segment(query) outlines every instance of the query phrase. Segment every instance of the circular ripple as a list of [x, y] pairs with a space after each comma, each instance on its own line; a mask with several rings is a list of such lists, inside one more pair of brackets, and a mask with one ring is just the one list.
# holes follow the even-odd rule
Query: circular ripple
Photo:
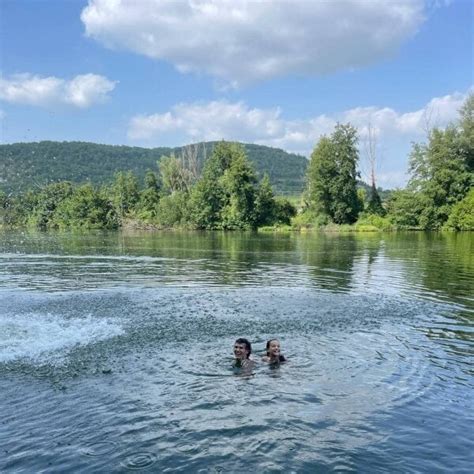
[[157, 458], [153, 453], [147, 452], [138, 452], [128, 456], [121, 464], [124, 468], [131, 470], [138, 470], [145, 469], [151, 466], [156, 462]]
[[37, 377], [38, 378], [50, 378], [54, 375], [55, 371], [53, 366], [51, 365], [42, 365], [29, 369], [32, 371], [33, 375]]
[[104, 455], [110, 453], [116, 449], [116, 443], [109, 441], [101, 441], [103, 442], [90, 443], [83, 447], [80, 451], [83, 455], [92, 457], [96, 457]]

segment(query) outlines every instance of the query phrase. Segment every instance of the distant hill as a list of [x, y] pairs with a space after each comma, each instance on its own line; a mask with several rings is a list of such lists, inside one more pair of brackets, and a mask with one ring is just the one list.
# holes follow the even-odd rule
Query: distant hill
[[[157, 172], [157, 163], [161, 156], [173, 154], [179, 156], [184, 148], [147, 148], [106, 145], [84, 142], [63, 142], [43, 141], [39, 142], [0, 145], [0, 189], [14, 194], [52, 182], [67, 180], [77, 183], [89, 181], [95, 184], [101, 184], [111, 180], [115, 172], [131, 170], [141, 179], [149, 168]], [[277, 194], [299, 194], [304, 186], [304, 177], [308, 161], [305, 157], [288, 153], [280, 149], [251, 144], [243, 144], [260, 177], [267, 172]], [[197, 146], [199, 162], [211, 154], [216, 142], [206, 142]]]

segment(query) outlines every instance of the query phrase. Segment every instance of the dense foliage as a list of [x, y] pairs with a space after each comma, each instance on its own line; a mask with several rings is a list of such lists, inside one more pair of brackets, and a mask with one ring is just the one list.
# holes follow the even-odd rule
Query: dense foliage
[[[357, 165], [359, 158], [357, 131], [349, 124], [338, 124], [331, 136], [323, 136], [315, 146], [306, 174], [306, 187], [298, 214], [290, 200], [275, 197], [272, 184], [285, 175], [288, 182], [287, 190], [297, 183], [306, 166], [304, 158], [265, 147], [224, 142], [204, 144], [200, 147], [185, 147], [177, 154], [167, 148], [168, 155], [160, 156], [157, 169], [155, 152], [160, 149], [150, 150], [76, 143], [56, 144], [49, 142], [0, 146], [1, 152], [18, 150], [6, 159], [2, 156], [3, 167], [15, 155], [23, 165], [27, 146], [43, 148], [74, 149], [76, 154], [68, 155], [73, 162], [83, 153], [86, 157], [82, 163], [91, 165], [80, 184], [64, 179], [18, 193], [11, 192], [11, 186], [0, 182], [0, 223], [9, 226], [30, 226], [40, 229], [61, 228], [116, 228], [129, 225], [202, 229], [255, 229], [259, 227], [292, 225], [293, 228], [330, 226], [362, 231], [400, 229], [453, 230], [474, 230], [474, 95], [470, 95], [460, 111], [459, 120], [443, 129], [435, 128], [429, 131], [426, 143], [414, 143], [410, 157], [410, 179], [406, 188], [388, 192], [358, 181]], [[124, 157], [142, 165], [151, 160], [149, 168], [139, 172], [112, 168]], [[100, 174], [99, 185], [90, 178], [98, 168], [113, 173], [113, 179], [102, 183], [105, 174]], [[269, 173], [257, 171], [249, 157], [249, 149], [264, 164]], [[92, 160], [91, 150], [110, 152], [110, 156], [101, 155]], [[63, 154], [56, 174], [65, 171]], [[47, 175], [45, 170], [37, 175], [38, 185]], [[279, 170], [273, 168], [279, 161], [285, 165]], [[118, 160], [116, 152], [118, 148], [124, 152]], [[32, 169], [26, 169], [23, 178], [30, 173]], [[283, 154], [277, 160], [274, 153]], [[286, 172], [291, 165], [293, 174]]]
[[36, 191], [31, 191], [18, 195], [0, 194], [0, 203], [4, 225], [30, 226], [41, 230], [73, 228], [117, 228], [131, 223], [161, 227], [185, 227], [199, 229], [254, 229], [262, 225], [289, 224], [296, 210], [287, 200], [276, 200], [267, 174], [259, 183], [256, 172], [247, 157], [244, 147], [238, 144], [222, 142], [215, 146], [213, 152], [204, 164], [202, 175], [197, 175], [192, 162], [171, 156], [162, 158], [159, 163], [159, 173], [147, 170], [142, 187], [133, 171], [115, 173], [113, 181], [99, 187], [89, 183], [74, 185], [68, 181], [49, 184]]
[[398, 226], [426, 229], [457, 228], [465, 230], [470, 227], [465, 225], [458, 227], [454, 225], [450, 215], [454, 212], [459, 213], [461, 208], [468, 203], [461, 204], [467, 197], [474, 184], [474, 95], [470, 95], [460, 112], [460, 120], [456, 123], [450, 125], [444, 130], [436, 128], [430, 130], [427, 143], [414, 143], [410, 158], [410, 168], [411, 178], [406, 189], [393, 194], [388, 203], [388, 212]]
[[330, 137], [323, 136], [312, 153], [307, 175], [307, 190], [306, 194], [308, 206], [312, 212], [328, 216], [334, 222], [338, 224], [352, 223], [356, 221], [361, 208], [361, 204], [357, 192], [357, 179], [358, 175], [356, 170], [359, 157], [357, 146], [357, 131], [350, 125], [338, 124]]
[[440, 229], [463, 230], [474, 230], [473, 216], [474, 152], [474, 95], [470, 95], [462, 107], [459, 120], [443, 129], [435, 128], [429, 131], [427, 143], [414, 143], [410, 157], [410, 178], [406, 189], [392, 191], [388, 197], [374, 186], [360, 186], [356, 192], [356, 165], [358, 160], [357, 133], [350, 125], [337, 125], [333, 135], [322, 137], [313, 151], [306, 178], [305, 209], [293, 222], [298, 226], [310, 225], [317, 226], [331, 224], [351, 224], [359, 219], [356, 229], [387, 229], [391, 228], [436, 230]]
[[[198, 168], [201, 169], [207, 157], [211, 155], [217, 142], [208, 142], [184, 147], [170, 148], [163, 147], [150, 149], [137, 147], [115, 146], [82, 142], [62, 142], [45, 141], [34, 143], [18, 143], [0, 146], [0, 188], [6, 192], [15, 194], [26, 191], [34, 186], [40, 187], [53, 182], [66, 181], [77, 183], [89, 182], [95, 185], [102, 185], [110, 181], [116, 172], [131, 170], [139, 181], [143, 180], [148, 169], [154, 169], [162, 156], [181, 158], [191, 149], [195, 156]], [[249, 159], [253, 164], [260, 179], [267, 172], [278, 194], [300, 194], [304, 185], [304, 176], [308, 160], [302, 156], [288, 153], [282, 150], [259, 145], [243, 144]]]

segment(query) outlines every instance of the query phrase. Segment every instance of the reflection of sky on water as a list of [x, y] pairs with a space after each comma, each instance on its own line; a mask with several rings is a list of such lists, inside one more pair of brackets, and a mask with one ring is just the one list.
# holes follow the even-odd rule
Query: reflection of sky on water
[[[368, 349], [366, 345], [376, 339], [360, 333], [355, 333], [339, 341], [331, 336], [295, 339], [284, 343], [293, 350], [297, 347], [306, 352], [316, 344], [319, 349], [309, 360], [301, 355], [292, 354], [290, 363], [279, 369], [279, 377], [273, 377], [267, 366], [258, 366], [252, 379], [243, 379], [233, 376], [218, 356], [224, 347], [231, 347], [232, 340], [220, 340], [205, 344], [193, 343], [193, 350], [206, 356], [190, 357], [183, 346], [163, 347], [154, 354], [138, 360], [133, 358], [125, 363], [127, 370], [114, 379], [112, 390], [120, 405], [138, 404], [140, 413], [159, 414], [160, 424], [167, 427], [167, 436], [182, 449], [187, 445], [181, 437], [185, 435], [189, 437], [188, 444], [216, 455], [221, 454], [231, 440], [238, 444], [276, 440], [292, 445], [304, 445], [305, 456], [318, 458], [321, 449], [336, 445], [343, 446], [347, 449], [358, 449], [381, 440], [388, 435], [372, 426], [376, 419], [423, 394], [430, 386], [425, 379], [429, 379], [422, 361], [401, 361], [397, 354], [401, 347], [387, 351], [380, 345]], [[143, 419], [134, 412], [126, 422], [129, 431], [145, 437]], [[111, 386], [101, 384], [95, 388], [105, 392], [111, 391]], [[383, 364], [377, 355], [377, 351], [385, 351]], [[215, 373], [217, 377], [209, 377], [207, 373]]]
[[407, 295], [451, 302], [455, 300], [472, 307], [474, 259], [469, 257], [472, 246], [468, 236], [460, 237], [439, 235], [428, 237], [421, 233], [415, 234], [326, 235], [278, 235], [178, 233], [124, 235], [116, 234], [80, 235], [70, 234], [25, 234], [19, 237], [15, 234], [3, 233], [0, 247], [0, 287], [33, 289], [51, 291], [139, 286], [158, 287], [162, 285], [199, 287], [204, 286], [232, 287], [253, 286], [307, 287], [339, 292], [374, 293], [386, 295]]
[[[89, 354], [86, 365], [100, 364], [102, 352], [99, 333], [104, 324], [126, 328], [119, 338], [114, 331], [110, 331], [105, 353], [112, 359], [107, 362], [116, 374], [114, 363], [123, 367], [114, 378], [113, 392], [121, 404], [138, 400], [149, 407], [145, 411], [163, 410], [172, 431], [175, 424], [182, 431], [198, 433], [212, 428], [214, 434], [223, 429], [233, 431], [246, 426], [260, 432], [262, 426], [284, 424], [298, 441], [303, 434], [311, 439], [310, 443], [339, 443], [354, 449], [376, 441], [385, 435], [370, 430], [371, 418], [419, 396], [431, 384], [421, 352], [413, 351], [420, 342], [418, 334], [405, 335], [391, 317], [385, 321], [377, 315], [380, 309], [396, 314], [397, 301], [358, 300], [368, 308], [357, 313], [349, 308], [358, 301], [351, 295], [318, 295], [306, 290], [296, 294], [290, 289], [263, 294], [257, 290], [198, 291], [194, 294], [175, 289], [157, 291], [152, 290], [132, 291], [117, 298], [112, 290], [92, 300], [85, 294], [71, 298], [66, 294], [48, 298], [23, 295], [24, 303], [62, 314], [65, 328], [77, 324], [77, 315], [88, 301], [98, 320], [83, 319], [83, 334], [90, 338], [82, 341], [95, 356]], [[225, 334], [238, 334], [241, 330], [257, 333], [263, 332], [253, 351], [257, 353], [263, 349], [265, 339], [275, 330], [279, 334], [290, 362], [279, 369], [276, 379], [266, 365], [259, 365], [253, 378], [245, 381], [231, 375], [226, 358], [234, 341]], [[68, 332], [63, 332], [63, 346], [57, 340], [65, 369], [58, 372], [67, 386], [69, 372], [80, 370], [85, 354], [68, 344]], [[19, 315], [17, 322], [30, 333], [31, 356], [35, 359], [44, 342], [40, 334], [33, 334], [37, 321], [28, 324], [29, 313]], [[110, 321], [114, 300], [123, 306]], [[109, 391], [111, 387], [100, 383], [94, 389]], [[42, 316], [45, 323], [54, 319], [48, 312]], [[334, 314], [345, 311], [346, 315], [332, 320]], [[181, 343], [176, 343], [176, 328], [180, 334]], [[46, 352], [42, 365], [47, 364], [50, 356]], [[58, 353], [50, 360], [58, 366]], [[364, 425], [364, 436], [359, 430]], [[217, 376], [210, 379], [209, 372]]]
[[[40, 459], [50, 460], [59, 469], [103, 469], [127, 465], [127, 459], [152, 459], [157, 469], [178, 467], [192, 472], [215, 465], [232, 470], [258, 466], [262, 469], [360, 469], [380, 454], [376, 464], [386, 469], [399, 458], [408, 462], [404, 470], [427, 470], [416, 445], [422, 438], [428, 447], [438, 444], [439, 425], [456, 443], [456, 451], [446, 442], [439, 470], [466, 465], [471, 446], [467, 437], [472, 392], [472, 328], [470, 307], [461, 304], [472, 283], [464, 279], [455, 289], [441, 288], [435, 265], [425, 261], [431, 245], [418, 237], [416, 242], [376, 238], [360, 239], [333, 236], [309, 239], [300, 235], [286, 238], [231, 237], [193, 242], [197, 249], [187, 249], [188, 237], [174, 241], [140, 237], [134, 247], [132, 239], [119, 248], [113, 239], [102, 241], [94, 248], [82, 245], [80, 239], [64, 253], [68, 241], [48, 234], [30, 248], [24, 243], [13, 252], [14, 239], [0, 244], [7, 251], [0, 256], [0, 383], [4, 397], [0, 409], [4, 415], [0, 438], [13, 453], [6, 461], [28, 470]], [[237, 377], [230, 368], [231, 347], [236, 336], [250, 337], [258, 360], [267, 338], [278, 336], [290, 362], [276, 370], [259, 363], [253, 377]], [[446, 285], [454, 281], [456, 266], [446, 267], [444, 259], [461, 254], [457, 242], [442, 261]], [[53, 253], [56, 245], [64, 249], [62, 254]], [[259, 251], [249, 252], [257, 239]], [[60, 444], [66, 439], [72, 448]]]
[[351, 268], [343, 270], [309, 265], [304, 263], [256, 262], [251, 264], [229, 261], [215, 261], [204, 259], [191, 260], [172, 258], [136, 256], [60, 256], [48, 254], [0, 254], [0, 264], [3, 269], [0, 278], [3, 287], [31, 289], [53, 291], [102, 288], [118, 286], [157, 286], [164, 285], [191, 286], [265, 286], [314, 287], [336, 291], [368, 292], [395, 295], [410, 293], [421, 294], [424, 289], [422, 284], [413, 284], [406, 279], [410, 268], [405, 262], [389, 259], [381, 252], [375, 259], [364, 253], [351, 260]]

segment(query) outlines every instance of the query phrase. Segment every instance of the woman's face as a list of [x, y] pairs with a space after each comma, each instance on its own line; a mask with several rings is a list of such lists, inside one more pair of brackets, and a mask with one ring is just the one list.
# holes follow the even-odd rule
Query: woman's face
[[280, 342], [277, 340], [271, 340], [269, 345], [268, 352], [270, 357], [275, 358], [279, 356], [280, 354]]

